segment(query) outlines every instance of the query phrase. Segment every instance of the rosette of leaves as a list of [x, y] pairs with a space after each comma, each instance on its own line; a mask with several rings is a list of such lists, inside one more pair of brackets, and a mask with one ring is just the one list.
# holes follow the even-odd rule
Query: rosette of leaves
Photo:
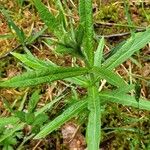
[[[61, 1], [57, 0], [56, 3], [58, 3], [60, 7], [61, 11], [60, 11], [63, 16], [64, 20], [62, 22], [50, 12], [46, 6], [39, 0], [34, 0], [35, 6], [41, 18], [52, 34], [58, 39], [56, 42], [56, 48], [57, 52], [68, 53], [75, 57], [80, 59], [82, 58], [85, 63], [85, 67], [61, 67], [49, 61], [43, 61], [36, 58], [31, 53], [27, 51], [27, 54], [11, 53], [16, 57], [32, 70], [30, 70], [22, 74], [12, 78], [5, 81], [0, 81], [0, 88], [15, 87], [22, 87], [35, 86], [39, 84], [48, 83], [59, 80], [64, 80], [78, 85], [87, 89], [87, 95], [80, 99], [77, 99], [76, 102], [69, 106], [63, 113], [59, 115], [53, 120], [46, 124], [40, 128], [40, 132], [34, 137], [36, 139], [43, 138], [52, 132], [57, 129], [66, 122], [72, 118], [80, 114], [81, 112], [86, 111], [88, 112], [88, 120], [86, 134], [86, 138], [88, 150], [99, 150], [99, 147], [101, 139], [101, 114], [103, 106], [109, 102], [113, 102], [121, 104], [126, 106], [130, 106], [146, 110], [150, 110], [150, 102], [143, 99], [139, 97], [138, 105], [135, 96], [131, 96], [129, 93], [130, 90], [134, 89], [134, 85], [130, 85], [113, 70], [129, 58], [136, 52], [143, 48], [147, 44], [150, 42], [150, 29], [148, 28], [144, 32], [132, 34], [130, 38], [125, 41], [117, 46], [111, 56], [106, 58], [103, 54], [104, 44], [104, 38], [99, 39], [98, 46], [95, 51], [95, 48], [93, 23], [92, 10], [92, 0], [79, 0], [79, 13], [80, 21], [78, 27], [79, 28], [67, 29], [65, 24], [66, 18], [64, 14], [62, 14], [62, 8]], [[101, 79], [105, 79], [111, 86], [115, 87], [114, 90], [109, 91], [107, 90], [99, 91], [99, 83]]]

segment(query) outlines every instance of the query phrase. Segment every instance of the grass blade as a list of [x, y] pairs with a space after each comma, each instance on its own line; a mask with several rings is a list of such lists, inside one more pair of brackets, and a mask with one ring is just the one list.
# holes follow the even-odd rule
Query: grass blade
[[34, 71], [30, 71], [22, 74], [23, 75], [19, 75], [8, 80], [3, 82], [0, 82], [0, 87], [23, 87], [36, 85], [44, 83], [49, 83], [53, 81], [58, 80], [64, 79], [70, 77], [79, 76], [88, 73], [88, 69], [86, 68], [71, 68], [73, 67], [68, 68], [64, 68], [58, 67], [59, 68], [47, 69], [43, 69]]
[[93, 86], [89, 88], [88, 91], [89, 96], [88, 97], [88, 108], [90, 111], [88, 121], [87, 132], [86, 130], [87, 138], [87, 144], [88, 150], [99, 150], [100, 139], [101, 135], [101, 117], [100, 102], [99, 93], [97, 87]]
[[49, 134], [53, 131], [57, 129], [63, 124], [75, 116], [76, 114], [81, 112], [86, 106], [87, 101], [85, 100], [81, 101], [80, 101], [74, 104], [67, 109], [60, 115], [52, 121], [45, 126], [43, 128], [34, 138], [35, 139], [39, 139], [44, 137]]
[[24, 44], [26, 36], [25, 38], [25, 36], [23, 31], [17, 27], [13, 21], [10, 17], [6, 10], [5, 9], [1, 9], [3, 10], [0, 10], [6, 18], [9, 26], [11, 30], [11, 26], [13, 28], [17, 35], [21, 44]]

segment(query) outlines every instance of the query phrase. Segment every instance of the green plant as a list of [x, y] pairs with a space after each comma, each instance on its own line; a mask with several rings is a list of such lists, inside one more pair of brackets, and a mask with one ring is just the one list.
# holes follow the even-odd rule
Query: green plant
[[[136, 96], [130, 96], [129, 91], [134, 89], [134, 85], [130, 85], [123, 80], [118, 74], [114, 72], [114, 69], [128, 59], [133, 54], [142, 48], [148, 43], [150, 42], [150, 30], [149, 28], [144, 32], [134, 34], [128, 39], [122, 43], [118, 45], [114, 54], [106, 59], [103, 54], [104, 42], [104, 38], [101, 38], [98, 42], [98, 46], [95, 52], [94, 50], [96, 43], [94, 40], [94, 33], [92, 15], [92, 0], [79, 0], [79, 11], [80, 21], [78, 27], [73, 28], [71, 23], [69, 30], [67, 27], [66, 18], [63, 13], [63, 8], [60, 0], [56, 1], [61, 11], [56, 18], [45, 6], [40, 0], [34, 0], [35, 7], [36, 7], [39, 13], [41, 18], [53, 34], [58, 40], [52, 41], [56, 46], [56, 51], [62, 53], [68, 53], [75, 57], [83, 60], [85, 64], [85, 67], [79, 67], [76, 63], [76, 67], [64, 67], [58, 66], [50, 61], [46, 61], [40, 60], [32, 55], [25, 45], [29, 44], [28, 42], [28, 38], [25, 37], [15, 25], [12, 21], [9, 21], [10, 25], [14, 28], [19, 39], [27, 54], [21, 54], [12, 52], [11, 54], [15, 56], [27, 66], [30, 70], [22, 74], [5, 81], [0, 82], [0, 88], [13, 87], [20, 87], [35, 86], [39, 84], [48, 83], [58, 80], [65, 80], [78, 85], [87, 89], [87, 94], [83, 98], [79, 99], [68, 108], [60, 115], [50, 122], [41, 127], [40, 132], [33, 138], [37, 139], [42, 138], [49, 134], [53, 131], [57, 129], [63, 124], [81, 112], [88, 109], [88, 121], [86, 134], [88, 150], [98, 150], [101, 138], [101, 110], [103, 106], [108, 102], [113, 102], [129, 106], [135, 107], [141, 109], [150, 110], [150, 102], [142, 99], [143, 98], [138, 98], [138, 103]], [[99, 81], [104, 79], [113, 87], [111, 91], [107, 90], [99, 91]], [[63, 15], [61, 23], [59, 17]], [[9, 16], [3, 10], [5, 16]], [[7, 18], [8, 20], [12, 20], [8, 17]]]
[[[27, 95], [26, 93], [22, 100], [18, 109], [14, 109], [11, 105], [6, 99], [2, 97], [4, 105], [5, 105], [6, 109], [10, 112], [11, 116], [9, 117], [0, 117], [0, 146], [2, 146], [4, 150], [9, 150], [13, 149], [13, 146], [17, 144], [17, 139], [23, 139], [23, 135], [22, 131], [25, 126], [30, 126], [31, 128], [31, 130], [27, 137], [25, 137], [22, 143], [23, 143], [30, 139], [31, 138], [40, 131], [40, 129], [43, 125], [48, 119], [48, 117], [45, 112], [46, 112], [51, 109], [52, 106], [62, 98], [62, 96], [59, 96], [55, 98], [52, 102], [48, 103], [43, 107], [39, 109], [36, 109], [36, 106], [38, 102], [40, 99], [39, 90], [36, 90], [31, 96], [29, 99], [28, 106], [27, 104], [27, 109], [24, 109], [25, 105], [25, 101], [27, 100]], [[20, 146], [16, 149], [19, 150], [22, 146], [22, 144], [20, 144]]]
[[22, 101], [18, 110], [14, 110], [12, 106], [10, 105], [6, 99], [2, 98], [6, 108], [11, 113], [11, 117], [0, 117], [0, 130], [1, 128], [0, 135], [0, 144], [3, 148], [4, 149], [9, 150], [13, 149], [13, 145], [16, 145], [17, 143], [17, 138], [22, 140], [23, 134], [21, 130], [26, 126], [24, 125], [28, 125], [32, 126], [32, 132], [33, 134], [37, 132], [41, 125], [46, 121], [47, 117], [45, 114], [41, 113], [37, 115], [35, 111], [34, 110], [39, 99], [39, 92], [37, 91], [35, 91], [29, 100], [28, 109], [25, 111], [23, 111], [23, 104], [25, 101], [23, 100], [26, 100], [26, 94]]
[[14, 117], [0, 117], [0, 148], [4, 147], [3, 148], [3, 150], [13, 150], [13, 145], [16, 145], [17, 141], [16, 137], [20, 138], [22, 137], [22, 133], [18, 130], [21, 130], [23, 126], [22, 127], [22, 123], [21, 125], [17, 124], [19, 120], [18, 118]]

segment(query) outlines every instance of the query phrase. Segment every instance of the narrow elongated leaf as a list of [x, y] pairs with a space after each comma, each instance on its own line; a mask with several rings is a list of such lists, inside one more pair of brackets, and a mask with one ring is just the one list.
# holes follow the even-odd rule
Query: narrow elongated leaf
[[101, 117], [100, 102], [99, 93], [97, 87], [93, 86], [88, 89], [88, 108], [90, 111], [88, 120], [87, 133], [86, 131], [87, 137], [87, 144], [88, 150], [99, 150], [100, 139], [101, 135]]
[[92, 0], [86, 0], [85, 5], [86, 20], [85, 23], [85, 43], [86, 41], [85, 46], [85, 50], [90, 66], [93, 66], [94, 62], [94, 55], [93, 42], [93, 38], [94, 34], [93, 30], [94, 32], [93, 25], [93, 17], [92, 4]]
[[[17, 58], [27, 66], [33, 69], [37, 70], [46, 68], [48, 69], [53, 68], [55, 68], [60, 67], [58, 66], [52, 62], [51, 61], [47, 61], [41, 60], [33, 56], [31, 53], [27, 52], [27, 54], [21, 54], [13, 52], [11, 54]], [[81, 85], [79, 86], [87, 87], [88, 85], [87, 81], [84, 77], [80, 76], [81, 77], [73, 77], [65, 79], [65, 80], [70, 82], [74, 84]]]
[[93, 66], [94, 62], [94, 57], [93, 42], [93, 37], [94, 33], [93, 26], [92, 8], [92, 0], [80, 0], [79, 3], [79, 11], [80, 19], [80, 23], [84, 25], [85, 27], [84, 44], [84, 48], [87, 58], [88, 62], [90, 66]]
[[124, 94], [128, 93], [135, 88], [135, 85], [133, 84], [128, 84], [123, 87], [121, 87], [115, 90], [113, 90], [114, 93], [119, 94]]
[[126, 40], [123, 41], [114, 47], [112, 48], [110, 52], [104, 55], [104, 59], [108, 59], [109, 58], [117, 52], [126, 42]]
[[134, 53], [142, 48], [147, 44], [150, 42], [150, 28], [149, 28], [144, 32], [138, 33], [137, 32], [134, 36], [127, 40], [127, 42], [120, 47], [114, 55], [113, 55], [104, 62], [103, 65], [104, 68], [107, 68], [112, 70], [113, 69], [122, 63], [126, 60]]
[[86, 78], [82, 76], [77, 76], [79, 77], [74, 77], [65, 79], [65, 81], [68, 81], [74, 84], [79, 85], [84, 87], [88, 87], [89, 85], [89, 84]]
[[29, 101], [28, 108], [29, 113], [33, 112], [37, 104], [40, 99], [39, 91], [37, 89], [32, 95]]
[[59, 11], [59, 16], [58, 14], [57, 20], [60, 19], [60, 24], [62, 24], [62, 25], [65, 30], [68, 24], [67, 21], [67, 18], [65, 14], [66, 14], [62, 4], [61, 0], [53, 0], [55, 3]]
[[79, 12], [80, 20], [80, 24], [82, 24], [84, 26], [86, 18], [85, 7], [85, 0], [79, 0]]
[[113, 102], [127, 106], [131, 106], [137, 108], [146, 110], [150, 110], [150, 101], [145, 100], [141, 98], [140, 98], [138, 103], [135, 98], [136, 97], [131, 96], [127, 94], [120, 93], [118, 94], [115, 92], [101, 92], [100, 95], [100, 99], [105, 99], [106, 102], [111, 102], [115, 103]]
[[84, 29], [83, 25], [79, 25], [75, 32], [75, 40], [78, 46], [81, 47], [83, 41], [84, 35]]
[[78, 113], [79, 113], [86, 107], [87, 101], [83, 100], [81, 101], [80, 101], [74, 104], [64, 111], [62, 114], [57, 117], [52, 121], [45, 126], [43, 128], [34, 138], [35, 139], [39, 139], [44, 137], [49, 134], [53, 131], [57, 129], [66, 122], [72, 118]]
[[33, 69], [39, 69], [37, 70], [41, 69], [52, 68], [53, 66], [53, 69], [55, 65], [56, 66], [55, 64], [49, 61], [47, 61], [41, 60], [35, 57], [31, 54], [30, 55], [28, 54], [21, 54], [13, 52], [10, 53], [17, 58], [27, 66]]
[[59, 35], [63, 36], [62, 35], [59, 28], [59, 23], [52, 13], [50, 12], [49, 11], [47, 7], [46, 9], [46, 6], [40, 1], [42, 0], [34, 0], [35, 7], [36, 7], [39, 13], [41, 18], [43, 21], [48, 27], [56, 36], [61, 36]]
[[23, 31], [16, 26], [16, 25], [10, 17], [6, 10], [5, 9], [1, 9], [3, 10], [0, 10], [4, 15], [6, 18], [10, 28], [12, 27], [13, 29], [16, 33], [18, 37], [20, 42], [22, 43], [20, 44], [24, 44], [25, 38], [26, 38]]
[[59, 67], [57, 68], [49, 69], [45, 69], [33, 71], [27, 72], [12, 78], [6, 81], [2, 82], [0, 82], [0, 87], [23, 87], [37, 85], [43, 83], [49, 83], [53, 81], [58, 80], [64, 79], [69, 77], [73, 77], [81, 75], [88, 73], [88, 69], [86, 68], [71, 68], [73, 67], [67, 68], [63, 68]]
[[122, 87], [126, 86], [126, 84], [124, 80], [118, 75], [110, 70], [102, 68], [96, 67], [94, 67], [92, 71], [97, 75], [99, 76], [98, 79], [100, 78], [108, 80], [106, 81], [113, 85], [120, 87]]
[[104, 37], [102, 37], [99, 42], [98, 48], [97, 49], [94, 55], [94, 66], [98, 66], [97, 67], [101, 66], [101, 64], [103, 56], [104, 42]]

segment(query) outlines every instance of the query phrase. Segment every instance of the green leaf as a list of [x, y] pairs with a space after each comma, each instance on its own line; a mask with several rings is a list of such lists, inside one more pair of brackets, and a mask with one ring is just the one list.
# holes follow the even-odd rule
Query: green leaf
[[37, 115], [34, 120], [32, 124], [33, 125], [41, 125], [46, 121], [48, 120], [48, 116], [46, 114], [42, 113], [38, 115]]
[[21, 111], [17, 111], [13, 113], [15, 114], [14, 115], [19, 118], [22, 122], [25, 122], [25, 112]]
[[56, 50], [57, 53], [66, 54], [68, 53], [69, 54], [75, 55], [75, 51], [74, 51], [73, 47], [65, 45], [66, 44], [58, 44], [55, 50]]
[[107, 59], [109, 58], [117, 52], [126, 42], [126, 40], [125, 40], [121, 42], [114, 47], [112, 48], [110, 52], [104, 55], [104, 58]]
[[63, 54], [68, 53], [76, 57], [78, 57], [83, 58], [84, 56], [81, 50], [81, 46], [77, 42], [74, 36], [73, 37], [74, 32], [75, 32], [74, 30], [72, 31], [73, 33], [69, 32], [65, 33], [61, 38], [59, 43], [58, 43], [56, 48], [56, 52], [61, 53]]
[[28, 110], [30, 113], [33, 112], [36, 107], [37, 104], [40, 99], [39, 90], [36, 90], [32, 95], [29, 101], [28, 108]]
[[88, 108], [90, 112], [89, 114], [88, 123], [86, 134], [87, 138], [87, 144], [88, 150], [99, 150], [100, 139], [101, 135], [101, 114], [100, 101], [99, 94], [98, 90], [96, 86], [91, 86], [90, 88], [89, 86], [88, 93]]
[[79, 26], [75, 31], [75, 37], [77, 45], [81, 46], [83, 41], [84, 35], [84, 29], [83, 25], [79, 25]]
[[13, 135], [14, 135], [15, 132], [23, 129], [24, 125], [24, 123], [19, 123], [21, 124], [16, 124], [15, 127], [14, 125], [12, 129], [10, 129], [9, 133], [4, 135], [0, 136], [0, 142], [4, 141], [5, 139]]
[[39, 139], [44, 137], [49, 134], [53, 131], [57, 129], [66, 122], [75, 116], [76, 114], [81, 112], [86, 106], [87, 102], [86, 100], [81, 100], [83, 101], [79, 101], [71, 106], [67, 109], [60, 115], [57, 117], [52, 121], [43, 127], [41, 131], [33, 138], [35, 139]]
[[65, 81], [68, 81], [74, 84], [79, 85], [83, 87], [88, 87], [89, 85], [88, 81], [85, 77], [81, 76], [77, 76], [79, 77], [73, 77], [65, 79]]
[[80, 20], [80, 24], [82, 24], [84, 26], [86, 18], [85, 20], [86, 17], [85, 14], [86, 16], [85, 9], [85, 0], [79, 0], [79, 12]]
[[25, 122], [30, 125], [34, 122], [35, 118], [35, 117], [34, 113], [29, 113], [31, 112], [25, 114]]
[[[78, 57], [83, 58], [84, 57], [81, 51], [80, 47], [76, 47], [76, 48], [70, 46], [59, 44], [58, 46], [57, 44], [56, 51], [57, 52], [63, 54], [69, 54], [75, 57]], [[75, 45], [76, 45], [76, 43], [72, 44]]]
[[0, 117], [0, 128], [9, 124], [15, 124], [20, 120], [16, 117]]
[[126, 84], [124, 80], [118, 75], [110, 70], [102, 68], [96, 67], [95, 66], [92, 70], [98, 77], [99, 75], [98, 80], [100, 78], [104, 79], [111, 84], [118, 87], [122, 87], [126, 86]]
[[124, 94], [128, 93], [135, 88], [135, 85], [133, 84], [128, 84], [115, 90], [112, 91], [117, 94], [122, 94], [120, 93]]
[[89, 66], [93, 66], [94, 62], [94, 57], [93, 42], [94, 31], [93, 28], [93, 18], [92, 14], [93, 16], [92, 7], [92, 0], [80, 0], [79, 3], [79, 9], [80, 21], [80, 25], [81, 23], [84, 27], [85, 25], [84, 40], [84, 48], [86, 55]]
[[65, 95], [62, 96], [58, 97], [57, 97], [53, 100], [50, 102], [46, 104], [42, 107], [38, 109], [35, 113], [35, 115], [36, 117], [41, 114], [49, 110], [50, 111], [53, 105], [59, 101], [63, 98], [64, 98]]
[[36, 7], [39, 13], [41, 18], [43, 21], [53, 33], [57, 36], [62, 36], [62, 34], [59, 28], [59, 23], [52, 13], [50, 12], [49, 11], [47, 7], [46, 9], [46, 6], [40, 1], [42, 0], [34, 0], [35, 7]]
[[61, 0], [53, 0], [55, 3], [59, 11], [59, 16], [58, 14], [57, 20], [60, 20], [60, 24], [62, 24], [62, 26], [65, 30], [68, 24], [67, 23], [67, 18], [65, 14], [66, 14], [62, 4]]
[[107, 102], [111, 102], [115, 103], [113, 102], [117, 103], [127, 106], [131, 106], [137, 108], [146, 110], [150, 110], [150, 102], [141, 98], [140, 98], [138, 103], [135, 98], [136, 97], [131, 96], [127, 94], [119, 93], [119, 94], [115, 92], [102, 92], [98, 95], [100, 95], [100, 99], [103, 99]]
[[[45, 69], [48, 68], [48, 69], [52, 68], [56, 67], [54, 68], [60, 67], [58, 66], [52, 62], [51, 61], [47, 61], [41, 60], [35, 57], [30, 53], [31, 54], [21, 54], [13, 52], [10, 53], [17, 58], [27, 66], [33, 69], [37, 70], [45, 68]], [[65, 80], [70, 82], [74, 84], [81, 85], [79, 86], [87, 87], [88, 85], [87, 81], [84, 77], [80, 76], [78, 77], [73, 77], [65, 79]]]
[[46, 68], [50, 68], [56, 66], [55, 64], [49, 61], [47, 61], [41, 60], [35, 57], [30, 53], [31, 54], [21, 54], [13, 52], [10, 53], [17, 58], [27, 66], [33, 69], [39, 69], [37, 70], [45, 68], [46, 70]]
[[1, 9], [3, 10], [0, 10], [6, 18], [9, 26], [11, 28], [12, 27], [16, 33], [18, 37], [21, 44], [24, 44], [25, 38], [26, 38], [23, 31], [17, 27], [13, 21], [10, 17], [5, 9]]
[[111, 70], [113, 69], [122, 63], [126, 60], [134, 53], [142, 48], [147, 44], [150, 42], [150, 28], [148, 28], [145, 32], [137, 33], [132, 37], [128, 39], [126, 43], [121, 46], [114, 55], [113, 55], [104, 62], [103, 65], [104, 68], [107, 68]]
[[103, 56], [103, 50], [105, 45], [103, 44], [105, 44], [104, 41], [104, 37], [102, 37], [99, 42], [98, 48], [97, 49], [94, 55], [94, 66], [98, 66], [97, 67], [101, 66], [101, 64]]
[[71, 77], [72, 77], [78, 76], [89, 73], [87, 68], [81, 68], [77, 67], [72, 68], [72, 67], [65, 68], [61, 67], [56, 67], [58, 68], [44, 69], [34, 71], [30, 71], [17, 76], [3, 82], [0, 82], [0, 87], [23, 87], [36, 85], [44, 83], [49, 83], [56, 80], [59, 80]]

